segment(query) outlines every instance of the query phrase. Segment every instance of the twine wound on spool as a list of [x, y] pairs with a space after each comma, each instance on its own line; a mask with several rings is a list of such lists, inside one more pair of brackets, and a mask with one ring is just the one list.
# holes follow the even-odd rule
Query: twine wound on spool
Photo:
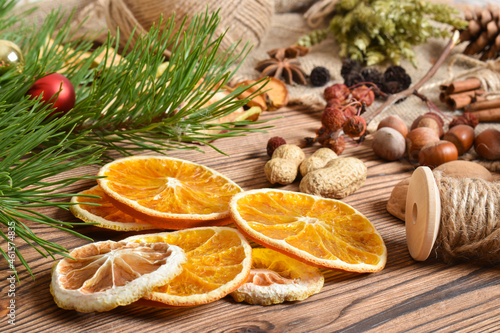
[[411, 255], [416, 260], [426, 260], [430, 253], [434, 252], [436, 256], [449, 263], [467, 260], [489, 263], [500, 260], [500, 183], [486, 181], [479, 178], [463, 178], [445, 177], [438, 171], [432, 172], [426, 167], [419, 167], [413, 172], [408, 191], [406, 210], [406, 226], [408, 247]]
[[437, 170], [433, 174], [440, 193], [441, 203], [441, 211], [440, 230], [436, 239], [434, 252], [442, 257], [445, 262], [450, 262], [462, 260], [478, 259], [487, 262], [492, 262], [500, 259], [500, 184], [477, 178], [461, 178], [445, 177]]

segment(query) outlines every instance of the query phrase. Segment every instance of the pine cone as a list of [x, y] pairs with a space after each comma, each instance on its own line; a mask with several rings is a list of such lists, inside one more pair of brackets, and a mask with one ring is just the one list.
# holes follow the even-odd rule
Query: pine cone
[[462, 41], [470, 41], [465, 50], [464, 49], [464, 54], [468, 55], [481, 54], [481, 60], [495, 59], [500, 56], [500, 7], [489, 3], [485, 8], [476, 7], [472, 10], [467, 10], [465, 13], [465, 19], [469, 21], [468, 28], [462, 31], [460, 37]]

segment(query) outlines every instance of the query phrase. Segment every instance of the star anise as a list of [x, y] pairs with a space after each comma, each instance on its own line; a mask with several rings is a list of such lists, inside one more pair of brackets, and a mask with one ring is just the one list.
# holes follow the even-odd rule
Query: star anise
[[277, 52], [274, 58], [267, 59], [259, 62], [255, 68], [257, 71], [261, 72], [261, 77], [272, 76], [278, 79], [282, 79], [284, 81], [288, 84], [293, 84], [293, 81], [303, 85], [307, 84], [307, 75], [301, 67], [300, 63], [297, 59], [293, 58], [286, 58], [284, 52]]

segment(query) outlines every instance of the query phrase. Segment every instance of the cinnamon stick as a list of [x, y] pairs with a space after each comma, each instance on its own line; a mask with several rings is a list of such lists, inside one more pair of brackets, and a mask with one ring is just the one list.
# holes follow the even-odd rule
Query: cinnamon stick
[[477, 98], [485, 93], [485, 91], [481, 89], [475, 89], [477, 90], [472, 90], [466, 91], [459, 93], [453, 94], [449, 94], [445, 92], [441, 92], [439, 96], [441, 102], [442, 102], [446, 103], [450, 98], [454, 99], [464, 97], [472, 97], [471, 102], [475, 102]]
[[463, 81], [458, 81], [452, 82], [449, 86], [446, 91], [449, 95], [450, 94], [467, 91], [477, 89], [481, 87], [481, 83], [479, 79], [475, 78], [471, 78]]
[[471, 104], [465, 107], [464, 111], [468, 112], [489, 109], [500, 108], [500, 98], [496, 99], [490, 100], [488, 100], [471, 103]]
[[455, 110], [463, 108], [468, 105], [472, 103], [472, 101], [473, 97], [469, 96], [460, 96], [456, 97], [456, 96], [452, 98], [449, 98], [446, 102], [450, 110]]
[[476, 115], [479, 121], [482, 122], [500, 122], [500, 108], [491, 108], [493, 109], [488, 109], [477, 111], [472, 112], [472, 114]]

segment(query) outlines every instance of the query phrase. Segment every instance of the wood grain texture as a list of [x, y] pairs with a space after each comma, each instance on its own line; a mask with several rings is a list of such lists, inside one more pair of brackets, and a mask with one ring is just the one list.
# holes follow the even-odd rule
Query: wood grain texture
[[[321, 292], [304, 301], [264, 307], [260, 306], [235, 303], [230, 296], [211, 304], [190, 308], [151, 308], [134, 305], [120, 307], [108, 312], [84, 314], [60, 309], [56, 306], [49, 291], [50, 277], [53, 260], [44, 258], [28, 246], [19, 244], [35, 275], [33, 281], [17, 260], [16, 265], [21, 271], [21, 283], [16, 285], [16, 326], [7, 324], [6, 309], [8, 298], [7, 268], [3, 260], [0, 266], [1, 309], [0, 332], [252, 332], [427, 332], [431, 331], [450, 332], [492, 332], [500, 330], [500, 265], [477, 266], [472, 263], [447, 265], [435, 259], [419, 262], [412, 261], [406, 246], [404, 224], [386, 212], [386, 204], [394, 185], [410, 174], [415, 167], [404, 161], [385, 163], [373, 154], [368, 141], [360, 145], [350, 144], [342, 156], [356, 156], [366, 163], [369, 171], [366, 183], [355, 193], [343, 200], [367, 216], [375, 225], [385, 241], [388, 251], [387, 266], [382, 272], [371, 274], [358, 274], [324, 270], [325, 284]], [[226, 175], [246, 190], [267, 187], [273, 187], [298, 191], [298, 181], [288, 186], [272, 186], [266, 179], [263, 172], [264, 165], [268, 159], [265, 149], [268, 138], [277, 135], [284, 137], [288, 143], [300, 144], [303, 137], [312, 136], [319, 125], [320, 113], [295, 108], [266, 113], [262, 116], [275, 126], [266, 133], [257, 133], [242, 137], [217, 140], [214, 144], [230, 156], [222, 155], [204, 146], [204, 152], [172, 152], [168, 155], [207, 165]], [[32, 225], [34, 231], [40, 236], [59, 243], [69, 249], [84, 245], [87, 241], [44, 226]], [[80, 226], [76, 230], [96, 240], [119, 240], [134, 234], [106, 230], [90, 226]], [[77, 221], [69, 212], [45, 209], [45, 212], [60, 220]], [[88, 181], [68, 188], [67, 192], [76, 192], [91, 187], [93, 183]], [[75, 170], [72, 174], [95, 174], [98, 167]], [[319, 146], [303, 148], [307, 156], [311, 155]]]

